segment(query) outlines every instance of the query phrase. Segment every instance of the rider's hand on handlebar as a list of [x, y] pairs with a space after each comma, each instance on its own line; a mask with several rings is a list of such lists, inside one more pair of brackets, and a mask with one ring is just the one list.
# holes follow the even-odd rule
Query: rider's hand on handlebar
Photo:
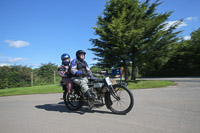
[[83, 73], [79, 71], [77, 71], [76, 74], [77, 76], [81, 76]]
[[87, 77], [90, 76], [86, 73], [79, 71], [77, 71], [76, 74], [77, 76], [82, 77]]

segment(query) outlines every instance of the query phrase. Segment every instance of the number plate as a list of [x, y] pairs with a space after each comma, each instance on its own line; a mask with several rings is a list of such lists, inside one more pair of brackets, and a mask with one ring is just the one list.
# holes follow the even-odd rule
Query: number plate
[[109, 77], [106, 77], [105, 79], [108, 85], [112, 85], [112, 83]]

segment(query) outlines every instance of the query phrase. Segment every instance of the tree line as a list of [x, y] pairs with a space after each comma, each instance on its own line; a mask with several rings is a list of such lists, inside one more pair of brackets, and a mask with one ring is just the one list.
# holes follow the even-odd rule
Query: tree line
[[[19, 87], [24, 87], [31, 86], [31, 80], [33, 81], [33, 83], [32, 85], [36, 86], [37, 85], [53, 84], [55, 82], [54, 80], [58, 81], [57, 82], [61, 79], [60, 78], [57, 72], [57, 68], [58, 66], [52, 63], [47, 63], [49, 64], [42, 64], [39, 68], [33, 69], [30, 67], [18, 65], [12, 66], [6, 66], [0, 67], [0, 89], [10, 88]], [[31, 72], [33, 75], [32, 79], [31, 78]]]
[[128, 81], [128, 75], [129, 67], [131, 67], [131, 79], [136, 80], [136, 72], [143, 76], [195, 76], [200, 75], [200, 62], [199, 52], [200, 48], [199, 35], [199, 29], [191, 33], [191, 40], [183, 40], [179, 35], [182, 31], [177, 30], [178, 26], [184, 21], [181, 19], [172, 25], [168, 25], [167, 21], [173, 12], [174, 11], [167, 11], [163, 13], [157, 12], [157, 7], [163, 3], [158, 0], [154, 2], [150, 2], [149, 0], [142, 2], [138, 0], [111, 0], [106, 3], [105, 9], [102, 14], [98, 16], [96, 25], [97, 26], [93, 27], [95, 34], [99, 37], [91, 39], [93, 48], [88, 49], [94, 52], [97, 57], [93, 58], [99, 62], [95, 65], [98, 67], [105, 68], [103, 67], [112, 68], [123, 67], [125, 71], [125, 80]]
[[173, 51], [171, 55], [171, 56], [166, 63], [160, 66], [153, 63], [151, 66], [150, 62], [142, 66], [141, 67], [141, 72], [143, 76], [200, 76], [200, 37], [199, 39], [200, 33], [200, 28], [191, 33], [191, 39], [187, 40], [183, 40], [183, 38], [180, 42], [176, 42], [175, 44], [175, 48], [171, 50]]

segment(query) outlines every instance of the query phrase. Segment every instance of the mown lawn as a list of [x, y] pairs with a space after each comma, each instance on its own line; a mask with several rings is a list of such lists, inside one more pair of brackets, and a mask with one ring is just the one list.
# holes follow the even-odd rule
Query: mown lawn
[[[1, 89], [0, 92], [0, 96], [4, 96], [19, 95], [36, 94], [53, 93], [62, 93], [62, 87], [57, 84], [52, 84], [54, 85], [45, 85], [41, 86], [25, 87], [17, 88]], [[151, 88], [164, 87], [174, 85], [174, 82], [168, 81], [163, 81], [145, 80], [138, 80], [134, 81], [129, 81], [127, 87], [130, 89], [138, 89]]]
[[127, 87], [131, 89], [138, 89], [151, 88], [155, 88], [162, 87], [171, 86], [175, 84], [174, 82], [168, 81], [153, 80], [136, 80], [134, 81], [129, 81]]
[[12, 88], [4, 89], [0, 90], [0, 96], [4, 96], [17, 95], [35, 94], [53, 93], [57, 93], [62, 92], [62, 90], [61, 86], [57, 85], [58, 84], [54, 84], [52, 85], [46, 85], [40, 86], [26, 87], [16, 88]]

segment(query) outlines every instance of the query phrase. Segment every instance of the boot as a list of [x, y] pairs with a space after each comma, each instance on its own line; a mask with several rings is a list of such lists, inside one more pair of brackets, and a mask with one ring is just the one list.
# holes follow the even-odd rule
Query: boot
[[88, 96], [89, 101], [93, 100], [94, 98], [89, 90], [87, 90], [84, 94], [87, 98]]

